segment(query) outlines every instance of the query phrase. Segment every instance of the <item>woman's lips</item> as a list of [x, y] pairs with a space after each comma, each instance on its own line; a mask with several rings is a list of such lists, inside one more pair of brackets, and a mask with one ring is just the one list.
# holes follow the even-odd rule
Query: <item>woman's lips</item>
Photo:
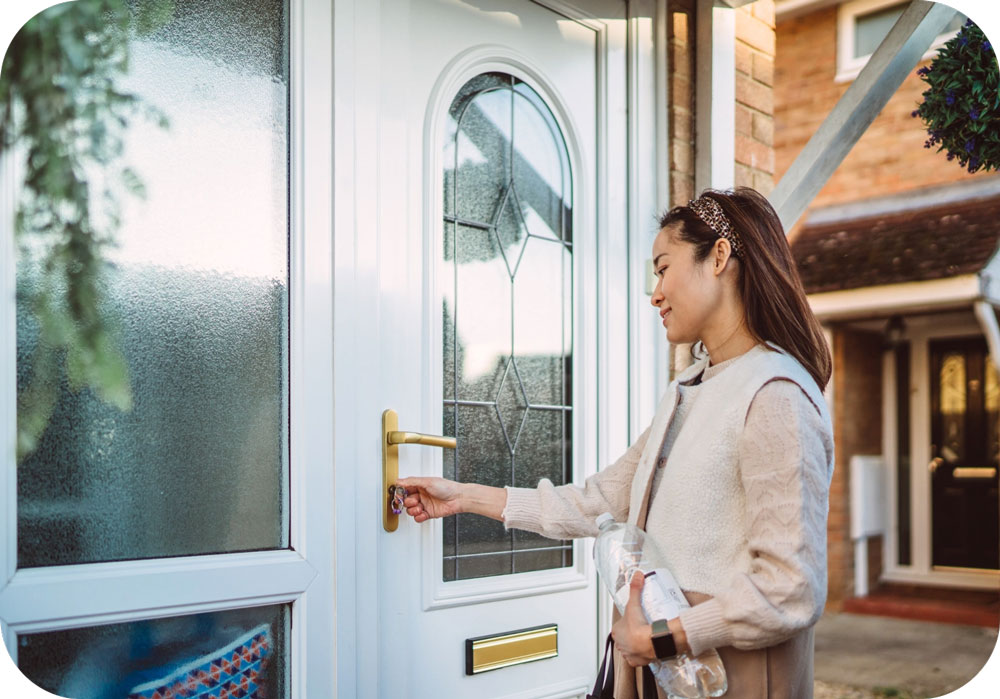
[[663, 325], [666, 326], [666, 322], [667, 318], [671, 311], [671, 309], [665, 309], [667, 310], [662, 310], [660, 313]]

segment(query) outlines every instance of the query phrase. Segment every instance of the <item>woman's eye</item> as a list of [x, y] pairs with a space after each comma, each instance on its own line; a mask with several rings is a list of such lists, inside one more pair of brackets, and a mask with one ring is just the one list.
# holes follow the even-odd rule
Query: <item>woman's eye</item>
[[666, 267], [662, 267], [658, 269], [656, 273], [658, 277], [659, 275], [661, 278], [666, 269]]

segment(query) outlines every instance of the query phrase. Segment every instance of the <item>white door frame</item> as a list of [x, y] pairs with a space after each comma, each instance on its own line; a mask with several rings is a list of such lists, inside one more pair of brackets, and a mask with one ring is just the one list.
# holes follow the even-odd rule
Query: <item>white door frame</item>
[[[377, 586], [378, 576], [391, 573], [380, 570], [378, 538], [381, 530], [378, 508], [369, 501], [382, 494], [359, 492], [358, 468], [378, 469], [381, 456], [373, 415], [358, 414], [366, 382], [379, 381], [379, 357], [364, 342], [379, 322], [380, 300], [365, 293], [379, 269], [378, 222], [366, 214], [377, 209], [381, 178], [377, 159], [379, 134], [379, 52], [392, 48], [379, 47], [379, 4], [334, 0], [334, 131], [334, 376], [337, 437], [335, 444], [337, 587], [337, 696], [372, 696], [377, 666], [378, 601], [365, 590]], [[628, 125], [627, 153], [599, 148], [601, 160], [627, 158], [628, 182], [606, 184], [615, 189], [604, 196], [627, 197], [628, 225], [608, 220], [598, 211], [599, 265], [596, 280], [598, 301], [599, 403], [630, 406], [622, 415], [599, 409], [598, 465], [607, 465], [624, 452], [650, 419], [668, 373], [666, 339], [651, 310], [644, 319], [646, 267], [655, 227], [655, 215], [667, 205], [667, 167], [656, 158], [667, 150], [656, 138], [666, 138], [666, 0], [634, 0], [629, 3], [628, 40], [624, 48], [628, 80], [620, 102], [628, 107], [612, 117]], [[601, 634], [610, 628], [610, 601], [595, 600]], [[609, 284], [610, 270], [622, 270], [629, 283], [624, 287]], [[535, 1], [559, 11], [573, 5], [555, 0]]]
[[929, 345], [932, 340], [984, 336], [971, 308], [950, 314], [907, 317], [903, 339], [910, 343], [910, 444], [911, 464], [910, 489], [912, 542], [911, 547], [911, 566], [898, 566], [898, 518], [896, 441], [898, 432], [896, 390], [897, 379], [894, 359], [891, 351], [883, 354], [883, 453], [888, 472], [887, 479], [890, 517], [883, 549], [883, 579], [892, 582], [991, 589], [996, 589], [1000, 583], [1000, 571], [934, 567], [932, 563], [931, 479], [927, 466], [930, 460], [931, 409], [929, 365]]
[[[16, 571], [17, 494], [15, 465], [16, 419], [15, 263], [11, 225], [0, 226], [0, 338], [0, 434], [4, 473], [0, 483], [0, 613], [7, 650], [16, 661], [18, 634], [29, 633], [280, 603], [292, 603], [288, 677], [295, 699], [334, 695], [335, 658], [333, 548], [334, 517], [330, 507], [333, 495], [332, 307], [332, 103], [332, 12], [325, 0], [290, 0], [290, 90], [291, 120], [289, 313], [290, 371], [290, 549], [283, 550], [35, 568]], [[7, 221], [12, 214], [19, 172], [11, 158], [3, 164], [0, 212]]]

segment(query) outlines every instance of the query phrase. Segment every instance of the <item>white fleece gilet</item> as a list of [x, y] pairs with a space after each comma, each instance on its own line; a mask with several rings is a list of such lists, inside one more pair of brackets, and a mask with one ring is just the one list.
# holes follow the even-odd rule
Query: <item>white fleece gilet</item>
[[[765, 384], [779, 378], [798, 383], [819, 411], [825, 423], [830, 422], [825, 400], [812, 378], [799, 363], [774, 345], [759, 345], [733, 361], [724, 371], [696, 385], [688, 384], [707, 367], [707, 359], [696, 362], [679, 376], [663, 399], [668, 405], [666, 426], [660, 434], [667, 434], [681, 396], [686, 403], [684, 421], [668, 451], [644, 527], [658, 543], [667, 564], [683, 589], [715, 596], [722, 592], [733, 575], [751, 573], [751, 559], [748, 532], [746, 493], [740, 475], [738, 446], [752, 399]], [[649, 496], [663, 442], [651, 438], [647, 443], [632, 488], [630, 513], [638, 513], [642, 500]]]

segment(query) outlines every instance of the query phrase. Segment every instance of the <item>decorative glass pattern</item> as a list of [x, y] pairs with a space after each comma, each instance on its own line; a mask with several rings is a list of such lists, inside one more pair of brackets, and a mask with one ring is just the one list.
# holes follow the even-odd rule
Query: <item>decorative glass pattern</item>
[[[572, 479], [572, 347], [573, 327], [572, 180], [565, 140], [548, 106], [529, 85], [505, 73], [486, 73], [471, 80], [460, 90], [449, 111], [444, 151], [444, 259], [448, 284], [443, 304], [444, 434], [457, 436], [458, 449], [445, 452], [444, 477], [496, 486], [534, 487], [542, 477], [560, 485]], [[459, 515], [445, 521], [443, 575], [446, 581], [531, 571], [572, 565], [572, 544], [518, 531], [505, 532], [502, 523], [472, 515]]]
[[940, 410], [943, 430], [940, 454], [949, 464], [957, 464], [965, 458], [965, 417], [967, 410], [967, 387], [965, 357], [962, 352], [949, 352], [943, 356], [940, 372]]
[[18, 665], [22, 672], [37, 685], [58, 696], [80, 699], [161, 699], [187, 697], [202, 699], [242, 698], [249, 699], [279, 699], [288, 696], [287, 634], [290, 617], [288, 605], [260, 607], [24, 635], [18, 639]]
[[[105, 280], [104, 299], [130, 370], [134, 401], [132, 412], [123, 413], [97, 400], [90, 391], [72, 392], [64, 375], [56, 375], [50, 383], [59, 398], [38, 450], [18, 466], [18, 567], [28, 567], [287, 547], [288, 281], [288, 7], [282, 0], [175, 0], [170, 21], [151, 34], [131, 37], [129, 71], [120, 87], [167, 113], [168, 129], [136, 118], [129, 126], [122, 158], [146, 181], [145, 201], [122, 194], [122, 225]], [[30, 307], [17, 303], [17, 381], [21, 392], [29, 380], [38, 327]], [[23, 250], [16, 266], [19, 293], [38, 284], [37, 261]]]

